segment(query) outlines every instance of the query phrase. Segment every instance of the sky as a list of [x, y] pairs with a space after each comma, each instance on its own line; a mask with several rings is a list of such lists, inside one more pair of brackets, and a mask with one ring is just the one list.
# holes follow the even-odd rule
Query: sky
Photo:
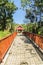
[[14, 22], [16, 22], [18, 24], [23, 24], [24, 22], [23, 21], [25, 17], [25, 10], [24, 12], [21, 8], [20, 10], [21, 6], [21, 4], [20, 0], [13, 0], [15, 5], [19, 8], [18, 9], [13, 15]]

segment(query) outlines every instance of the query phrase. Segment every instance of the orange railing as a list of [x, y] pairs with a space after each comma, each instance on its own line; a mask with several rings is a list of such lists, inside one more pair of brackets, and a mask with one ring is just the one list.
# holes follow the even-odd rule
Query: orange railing
[[34, 45], [35, 43], [38, 47], [39, 48], [43, 51], [43, 36], [38, 35], [33, 33], [25, 32], [22, 33], [24, 34], [29, 37], [29, 38], [35, 42]]
[[0, 61], [1, 63], [5, 55], [10, 47], [12, 43], [12, 42], [16, 36], [17, 34], [15, 31], [14, 33], [5, 38], [1, 40], [0, 41]]

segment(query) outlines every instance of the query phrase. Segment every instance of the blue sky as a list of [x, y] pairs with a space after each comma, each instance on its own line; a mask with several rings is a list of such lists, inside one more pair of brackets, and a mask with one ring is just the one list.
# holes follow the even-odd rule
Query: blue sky
[[21, 8], [20, 10], [21, 6], [21, 4], [20, 0], [13, 0], [15, 5], [19, 8], [18, 9], [13, 15], [14, 22], [19, 23], [17, 24], [22, 24], [25, 17], [25, 10], [24, 12]]

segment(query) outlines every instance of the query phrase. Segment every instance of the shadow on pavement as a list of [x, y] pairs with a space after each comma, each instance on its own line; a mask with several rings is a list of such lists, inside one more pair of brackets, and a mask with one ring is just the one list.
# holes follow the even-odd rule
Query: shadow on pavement
[[35, 46], [35, 45], [32, 41], [32, 40], [29, 39], [31, 38], [25, 37], [29, 40], [30, 40], [30, 41], [33, 46], [40, 57], [43, 62], [43, 54], [39, 49], [39, 48]]

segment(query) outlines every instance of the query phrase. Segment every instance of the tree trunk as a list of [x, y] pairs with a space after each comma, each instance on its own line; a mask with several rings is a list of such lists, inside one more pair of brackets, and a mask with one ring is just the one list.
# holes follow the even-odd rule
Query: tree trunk
[[41, 8], [40, 10], [40, 28], [41, 26]]

